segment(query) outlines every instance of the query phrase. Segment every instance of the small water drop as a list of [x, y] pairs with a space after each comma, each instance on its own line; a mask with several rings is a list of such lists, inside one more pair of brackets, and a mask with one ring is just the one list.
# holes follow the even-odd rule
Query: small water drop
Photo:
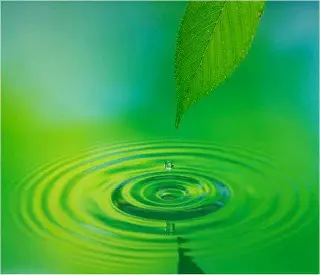
[[172, 170], [174, 166], [175, 165], [171, 162], [173, 161], [166, 160], [164, 164], [165, 170]]
[[166, 225], [165, 230], [166, 235], [174, 235], [175, 231], [175, 224], [171, 222], [166, 221]]

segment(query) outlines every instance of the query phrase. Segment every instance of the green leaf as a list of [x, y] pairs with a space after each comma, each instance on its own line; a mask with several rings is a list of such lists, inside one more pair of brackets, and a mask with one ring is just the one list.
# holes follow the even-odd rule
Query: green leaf
[[226, 79], [230, 76], [246, 55], [251, 45], [264, 8], [264, 1], [215, 1], [201, 2], [195, 1], [188, 4], [179, 32], [177, 43], [175, 69], [175, 74], [177, 90], [177, 102], [176, 127], [178, 127], [183, 114], [188, 108], [221, 84]]

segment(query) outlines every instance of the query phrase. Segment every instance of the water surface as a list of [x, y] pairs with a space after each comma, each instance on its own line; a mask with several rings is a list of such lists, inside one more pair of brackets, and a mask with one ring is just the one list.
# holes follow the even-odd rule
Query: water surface
[[15, 187], [15, 195], [18, 199], [13, 206], [18, 224], [31, 235], [61, 243], [71, 251], [68, 260], [111, 273], [127, 271], [139, 272], [139, 264], [151, 264], [162, 258], [176, 259], [176, 273], [178, 269], [178, 262], [183, 260], [197, 264], [198, 259], [229, 257], [255, 250], [283, 240], [313, 221], [312, 211], [315, 198], [306, 184], [298, 184], [293, 176], [272, 165], [271, 157], [241, 148], [204, 143], [174, 140], [151, 140], [143, 142], [137, 142], [95, 147], [71, 158], [64, 159], [42, 166]]

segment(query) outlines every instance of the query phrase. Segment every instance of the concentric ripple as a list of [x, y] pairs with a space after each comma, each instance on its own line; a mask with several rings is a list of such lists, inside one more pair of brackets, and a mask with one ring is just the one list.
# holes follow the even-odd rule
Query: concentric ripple
[[[157, 172], [147, 173], [140, 176], [133, 177], [125, 181], [118, 186], [114, 187], [114, 191], [110, 190], [113, 205], [126, 214], [133, 216], [151, 220], [173, 221], [188, 220], [206, 215], [218, 210], [228, 201], [230, 193], [227, 187], [214, 179], [181, 169], [176, 171], [165, 172], [161, 170]], [[180, 172], [184, 175], [179, 175]]]
[[[157, 140], [148, 142], [138, 142], [94, 148], [72, 158], [63, 159], [39, 168], [18, 185], [14, 193], [16, 205], [19, 209], [17, 219], [18, 225], [24, 225], [32, 237], [36, 236], [60, 242], [73, 248], [73, 258], [87, 266], [100, 267], [102, 272], [111, 273], [123, 272], [129, 266], [133, 273], [139, 273], [143, 267], [137, 263], [146, 265], [157, 262], [161, 259], [177, 257], [177, 236], [183, 237], [192, 257], [223, 256], [232, 253], [243, 253], [248, 249], [258, 248], [295, 232], [308, 223], [313, 216], [308, 214], [316, 200], [313, 196], [307, 183], [298, 182], [271, 165], [272, 161], [263, 155], [241, 149], [194, 142]], [[174, 168], [170, 170], [164, 169], [164, 163], [167, 159], [174, 163]], [[174, 224], [174, 234], [166, 235], [168, 224]], [[230, 253], [230, 247], [234, 248]]]

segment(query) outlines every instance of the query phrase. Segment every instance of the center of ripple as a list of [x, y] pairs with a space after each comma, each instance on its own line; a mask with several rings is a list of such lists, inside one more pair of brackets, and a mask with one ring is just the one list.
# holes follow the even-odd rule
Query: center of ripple
[[157, 193], [157, 197], [164, 200], [175, 200], [180, 198], [186, 195], [185, 192], [179, 189], [167, 188], [168, 189], [161, 190]]
[[174, 221], [192, 219], [208, 215], [218, 210], [226, 205], [230, 197], [230, 192], [227, 186], [221, 182], [215, 179], [191, 170], [177, 170], [165, 175], [162, 171], [150, 173], [147, 173], [130, 178], [120, 183], [114, 190], [111, 197], [113, 204], [118, 210], [127, 215], [144, 219]]

